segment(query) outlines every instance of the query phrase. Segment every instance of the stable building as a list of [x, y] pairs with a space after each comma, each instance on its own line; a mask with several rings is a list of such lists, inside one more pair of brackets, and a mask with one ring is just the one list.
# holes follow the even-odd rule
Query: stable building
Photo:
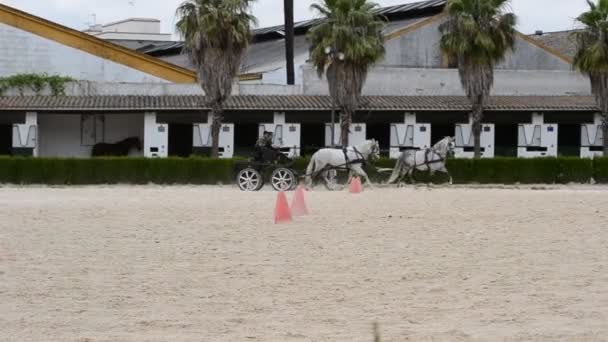
[[[1, 142], [0, 151], [14, 150], [19, 153], [50, 157], [89, 157], [94, 143], [131, 136], [141, 137], [144, 145], [143, 154], [150, 157], [188, 156], [194, 153], [203, 153], [201, 142], [209, 138], [209, 129], [199, 127], [207, 124], [205, 98], [197, 96], [13, 96], [0, 98], [0, 118], [16, 121], [14, 127], [20, 132], [35, 132], [36, 139], [7, 140]], [[494, 156], [512, 156], [529, 157], [558, 155], [580, 155], [586, 146], [580, 142], [596, 140], [589, 135], [589, 128], [597, 124], [595, 115], [597, 109], [593, 98], [580, 96], [497, 96], [492, 98], [487, 108], [484, 121], [494, 135], [494, 142], [489, 146]], [[226, 106], [226, 129], [222, 129], [222, 145], [226, 158], [233, 154], [248, 155], [261, 130], [268, 129], [268, 123], [273, 123], [274, 132], [282, 131], [278, 138], [288, 140], [291, 134], [298, 134], [301, 139], [282, 144], [295, 156], [309, 153], [328, 145], [325, 124], [331, 115], [331, 98], [324, 96], [237, 96], [231, 97]], [[459, 131], [466, 144], [473, 142], [469, 131], [455, 129], [468, 119], [469, 105], [466, 97], [448, 96], [371, 96], [363, 98], [363, 105], [355, 116], [355, 121], [366, 122], [367, 128], [365, 138], [377, 138], [387, 157], [391, 149], [422, 148], [446, 136], [453, 136]], [[390, 129], [400, 122], [407, 126], [399, 129], [400, 135], [397, 141]], [[422, 141], [415, 137], [422, 127], [426, 127]], [[461, 153], [472, 153], [472, 145], [468, 144]], [[546, 134], [559, 131], [561, 135]], [[415, 140], [424, 145], [416, 147]], [[107, 129], [106, 125], [112, 125], [112, 130]], [[3, 137], [10, 136], [5, 130]]]
[[[0, 99], [0, 154], [30, 154], [47, 157], [89, 157], [95, 144], [117, 142], [134, 136], [143, 142], [143, 150], [131, 154], [155, 157], [207, 154], [210, 148], [210, 122], [208, 106], [180, 42], [139, 42], [135, 45], [127, 45], [124, 40], [105, 40], [52, 23], [0, 4], [0, 66], [0, 75], [43, 73], [70, 76], [81, 81], [67, 85], [66, 96], [51, 96], [47, 91], [40, 94], [10, 92]], [[426, 148], [445, 136], [455, 136], [457, 143], [456, 155], [462, 158], [472, 157], [473, 138], [469, 104], [462, 91], [457, 71], [441, 53], [439, 26], [444, 19], [445, 0], [433, 0], [378, 9], [390, 20], [385, 30], [386, 57], [369, 71], [360, 108], [355, 114], [349, 140], [354, 144], [369, 138], [379, 139], [383, 153], [395, 157], [401, 150]], [[599, 118], [587, 78], [572, 71], [570, 56], [559, 49], [545, 46], [538, 37], [518, 34], [515, 48], [496, 69], [493, 96], [485, 112], [482, 133], [483, 157], [516, 156], [525, 157], [567, 155], [594, 156], [600, 154], [602, 140]], [[249, 155], [253, 144], [263, 130], [275, 131], [275, 144], [280, 145], [292, 156], [309, 154], [319, 148], [332, 145], [332, 129], [335, 143], [339, 141], [339, 123], [331, 123], [332, 106], [325, 79], [319, 78], [309, 62], [305, 34], [317, 21], [296, 23], [296, 43], [297, 85], [284, 85], [284, 38], [281, 26], [254, 30], [255, 39], [243, 61], [242, 74], [234, 86], [234, 95], [226, 105], [225, 125], [221, 128], [220, 143], [223, 157]]]

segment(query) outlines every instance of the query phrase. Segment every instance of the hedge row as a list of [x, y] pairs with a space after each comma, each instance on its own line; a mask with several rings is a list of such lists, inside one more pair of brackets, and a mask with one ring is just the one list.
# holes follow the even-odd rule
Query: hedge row
[[20, 158], [0, 157], [0, 183], [25, 184], [50, 184], [55, 185], [70, 184], [74, 185], [95, 184], [115, 184], [119, 183], [138, 184], [154, 183], [159, 184], [207, 184], [230, 183], [234, 180], [232, 175], [234, 160], [191, 158], [186, 159], [178, 158], [154, 159], [136, 158], [108, 158], [74, 159]]
[[[90, 184], [115, 184], [119, 183], [140, 184], [154, 183], [159, 184], [229, 184], [234, 183], [234, 172], [235, 160], [198, 158], [174, 158], [160, 159], [126, 158], [65, 159], [0, 157], [0, 183], [25, 184], [77, 185]], [[561, 157], [532, 159], [502, 158], [473, 160], [453, 159], [448, 161], [448, 167], [455, 183], [506, 184], [524, 184], [589, 183], [592, 179], [599, 183], [608, 183], [608, 158], [586, 159]], [[428, 172], [417, 172], [415, 176], [416, 181], [440, 183], [447, 181], [447, 177], [441, 173], [430, 179]], [[368, 168], [370, 176], [375, 182], [385, 182], [391, 173], [378, 173], [372, 168]], [[393, 168], [394, 160], [382, 159], [373, 163], [378, 168]], [[294, 168], [303, 172], [309, 160], [300, 159], [295, 162]]]

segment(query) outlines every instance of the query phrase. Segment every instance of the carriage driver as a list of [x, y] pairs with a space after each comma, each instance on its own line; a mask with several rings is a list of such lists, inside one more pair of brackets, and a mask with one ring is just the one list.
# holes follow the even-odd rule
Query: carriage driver
[[276, 149], [275, 148], [272, 143], [273, 143], [273, 133], [268, 131], [264, 131], [262, 137], [259, 138], [256, 143], [256, 147], [263, 147], [272, 149]]
[[[255, 146], [260, 152], [264, 150], [268, 150], [272, 151], [274, 156], [278, 155], [279, 151], [278, 147], [273, 145], [273, 133], [268, 131], [264, 131], [263, 135], [257, 141]], [[262, 157], [261, 153], [258, 157]]]

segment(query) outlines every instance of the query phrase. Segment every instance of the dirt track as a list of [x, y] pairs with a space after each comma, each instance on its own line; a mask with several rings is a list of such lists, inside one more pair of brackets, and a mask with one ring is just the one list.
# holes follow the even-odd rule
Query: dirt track
[[383, 341], [458, 340], [531, 340], [608, 341], [608, 192], [604, 189], [553, 190], [379, 189], [356, 196], [343, 192], [316, 191], [306, 195], [313, 214], [288, 225], [272, 225], [275, 192], [244, 193], [232, 188], [196, 187], [123, 187], [99, 188], [0, 188], [0, 341], [372, 341], [372, 322], [379, 321]]

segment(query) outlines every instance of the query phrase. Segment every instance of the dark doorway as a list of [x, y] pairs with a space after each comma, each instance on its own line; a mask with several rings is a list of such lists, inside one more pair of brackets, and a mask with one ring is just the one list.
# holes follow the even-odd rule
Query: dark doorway
[[0, 155], [9, 155], [11, 154], [12, 142], [12, 125], [0, 125]]
[[242, 124], [235, 124], [234, 141], [235, 149], [234, 151], [235, 155], [247, 157], [252, 155], [255, 145], [259, 137], [259, 123], [244, 123]]
[[374, 139], [379, 142], [382, 156], [388, 156], [389, 151], [390, 147], [390, 131], [391, 125], [387, 123], [388, 124], [378, 123], [371, 124], [367, 124], [366, 131], [366, 139]]
[[558, 128], [558, 155], [563, 156], [580, 156], [581, 134], [581, 124], [560, 124]]
[[325, 147], [325, 124], [321, 123], [306, 123], [301, 125], [301, 141], [302, 149], [301, 154], [302, 156], [311, 155], [319, 149]]
[[508, 124], [502, 125], [495, 125], [495, 156], [510, 157], [517, 157], [518, 137], [519, 124]]
[[193, 148], [193, 124], [169, 124], [168, 141], [168, 152], [169, 156], [178, 157], [188, 157], [192, 154]]
[[453, 137], [455, 134], [455, 125], [453, 124], [432, 124], [431, 127], [431, 144], [432, 146], [444, 138], [450, 136], [448, 137]]

